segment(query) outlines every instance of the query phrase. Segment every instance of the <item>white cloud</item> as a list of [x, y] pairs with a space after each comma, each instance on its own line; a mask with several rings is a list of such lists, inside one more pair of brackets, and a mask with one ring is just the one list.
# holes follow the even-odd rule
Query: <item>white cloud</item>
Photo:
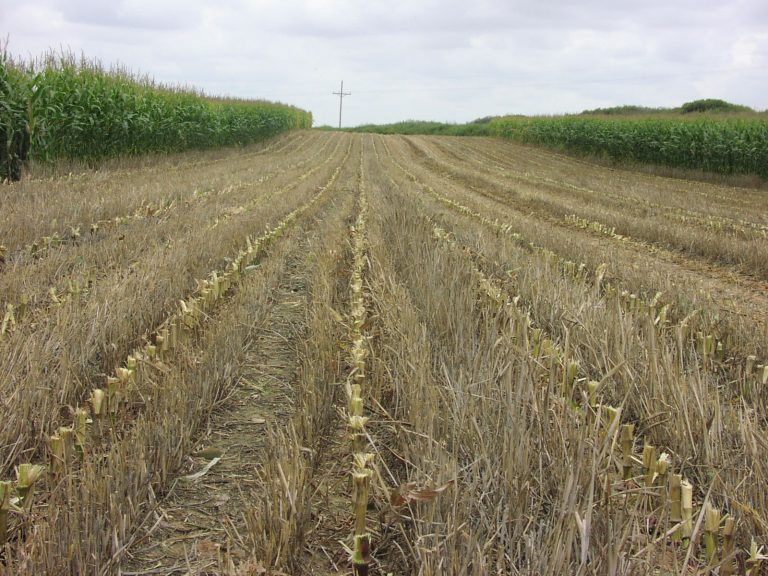
[[9, 35], [11, 53], [28, 55], [63, 46], [109, 63], [117, 61], [165, 82], [191, 84], [213, 93], [267, 98], [289, 102], [312, 110], [318, 123], [335, 124], [338, 102], [332, 95], [342, 77], [353, 96], [345, 100], [345, 125], [411, 118], [463, 121], [495, 113], [553, 113], [620, 104], [675, 105], [694, 98], [721, 97], [763, 109], [768, 107], [768, 5], [762, 0], [622, 0], [541, 0], [409, 0], [218, 0], [215, 4], [198, 0], [24, 0], [0, 0], [0, 36]]
[[765, 64], [768, 59], [768, 32], [761, 34], [751, 34], [737, 38], [731, 48], [731, 56], [733, 65], [738, 68], [745, 67], [754, 67], [760, 64]]

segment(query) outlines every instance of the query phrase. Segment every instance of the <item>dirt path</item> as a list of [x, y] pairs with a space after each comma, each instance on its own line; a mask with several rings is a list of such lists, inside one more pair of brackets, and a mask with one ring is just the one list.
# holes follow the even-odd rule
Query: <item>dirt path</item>
[[[230, 570], [248, 559], [251, 547], [245, 511], [256, 502], [260, 486], [258, 471], [260, 461], [267, 457], [267, 437], [285, 429], [294, 409], [292, 384], [297, 372], [298, 343], [304, 332], [305, 304], [307, 285], [306, 270], [302, 269], [300, 253], [293, 253], [288, 259], [279, 285], [274, 289], [269, 302], [271, 313], [255, 330], [238, 383], [229, 397], [224, 399], [212, 415], [203, 434], [197, 440], [197, 448], [190, 458], [186, 469], [174, 483], [140, 538], [142, 544], [129, 551], [130, 561], [126, 563], [124, 573], [160, 570], [168, 574], [203, 573], [212, 569], [215, 573]], [[210, 471], [196, 481], [185, 481], [182, 476], [202, 472], [213, 462]]]

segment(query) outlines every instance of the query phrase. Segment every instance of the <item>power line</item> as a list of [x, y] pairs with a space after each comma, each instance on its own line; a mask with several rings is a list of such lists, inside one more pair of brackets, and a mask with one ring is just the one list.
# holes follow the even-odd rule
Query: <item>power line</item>
[[341, 129], [342, 121], [342, 110], [343, 98], [346, 96], [350, 96], [351, 92], [345, 94], [343, 87], [343, 81], [342, 79], [340, 90], [339, 92], [333, 92], [332, 94], [339, 96], [339, 129]]

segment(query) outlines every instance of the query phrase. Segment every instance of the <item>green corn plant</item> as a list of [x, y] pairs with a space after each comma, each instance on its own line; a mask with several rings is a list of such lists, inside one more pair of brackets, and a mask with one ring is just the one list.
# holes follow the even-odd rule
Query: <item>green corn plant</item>
[[725, 174], [754, 174], [765, 177], [768, 173], [768, 121], [759, 116], [742, 118], [698, 117], [694, 119], [680, 116], [667, 118], [614, 118], [608, 119], [578, 116], [542, 118], [509, 117], [492, 120], [489, 126], [490, 133], [525, 143], [534, 143], [553, 148], [571, 150], [579, 153], [606, 156], [620, 161], [639, 162], [701, 170]]
[[64, 158], [90, 162], [109, 157], [156, 152], [172, 152], [192, 148], [206, 148], [247, 144], [268, 138], [286, 130], [311, 127], [311, 113], [290, 106], [263, 101], [211, 98], [193, 90], [164, 87], [146, 78], [119, 68], [106, 69], [97, 63], [68, 54], [51, 53], [30, 62], [13, 61], [4, 50], [0, 55], [0, 99], [4, 104], [0, 116], [0, 179], [19, 180], [23, 166], [28, 160], [51, 161]]

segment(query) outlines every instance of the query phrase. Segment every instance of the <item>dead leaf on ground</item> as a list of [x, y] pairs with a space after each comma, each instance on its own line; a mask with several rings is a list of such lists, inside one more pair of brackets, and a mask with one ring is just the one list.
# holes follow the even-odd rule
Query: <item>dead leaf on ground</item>
[[201, 557], [205, 557], [218, 556], [219, 552], [221, 548], [221, 545], [212, 541], [207, 539], [197, 540], [195, 544], [197, 555]]
[[212, 446], [192, 453], [192, 457], [197, 457], [204, 458], [210, 460], [214, 458], [221, 457], [223, 454], [223, 450], [219, 448]]
[[434, 500], [440, 493], [444, 492], [447, 488], [455, 483], [455, 480], [451, 480], [446, 483], [438, 487], [432, 488], [425, 488], [419, 489], [415, 483], [408, 483], [400, 486], [390, 497], [390, 503], [397, 508], [413, 502], [428, 502]]
[[213, 502], [215, 506], [220, 507], [226, 504], [231, 498], [228, 494], [224, 493], [222, 493], [217, 495], [213, 498]]

